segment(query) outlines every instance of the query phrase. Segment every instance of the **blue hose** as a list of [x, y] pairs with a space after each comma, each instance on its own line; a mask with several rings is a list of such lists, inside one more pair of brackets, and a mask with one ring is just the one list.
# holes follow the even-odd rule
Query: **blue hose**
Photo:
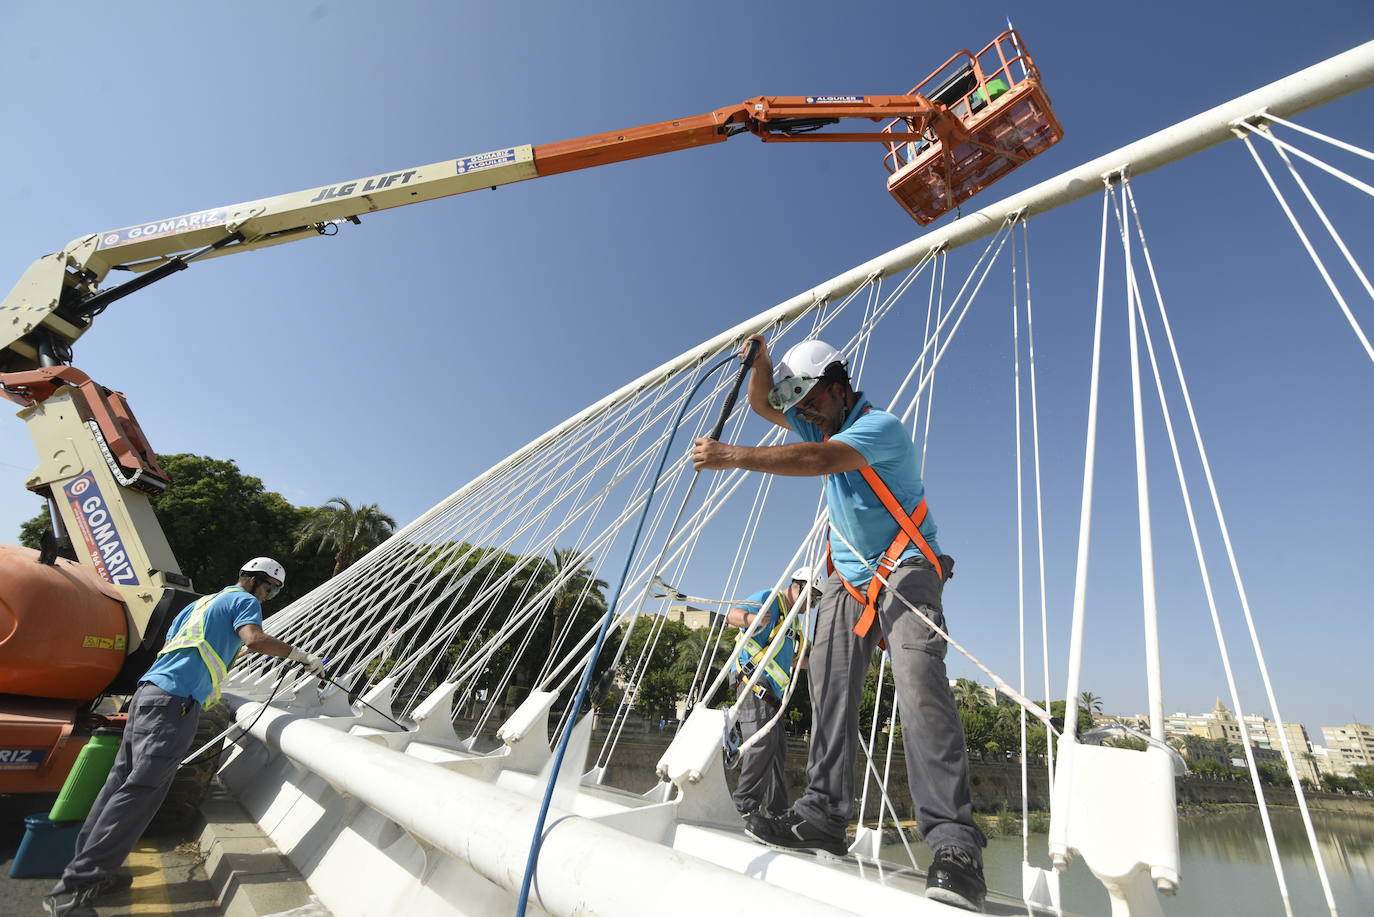
[[[542, 843], [543, 832], [552, 796], [569, 741], [588, 690], [595, 666], [606, 639], [650, 509], [654, 492], [668, 459], [676, 433], [692, 400], [706, 380], [737, 357], [733, 353], [708, 368], [689, 393], [674, 421], [658, 467], [650, 482], [643, 510], [626, 556], [623, 570], [614, 590], [572, 705], [553, 760], [552, 771], [544, 792], [522, 880], [516, 913], [517, 917], [524, 917], [534, 873]], [[756, 344], [744, 362], [734, 388], [723, 407], [722, 414], [712, 438], [718, 439], [726, 417], [733, 408], [739, 385], [752, 362]]]

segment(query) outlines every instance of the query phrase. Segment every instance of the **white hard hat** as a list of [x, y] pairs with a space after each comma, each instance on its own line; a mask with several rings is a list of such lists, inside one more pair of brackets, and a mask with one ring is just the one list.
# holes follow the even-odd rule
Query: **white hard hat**
[[789, 349], [777, 367], [777, 380], [770, 391], [769, 402], [774, 409], [784, 411], [795, 405], [811, 390], [831, 363], [844, 361], [839, 351], [823, 341], [814, 339], [801, 342]]
[[264, 574], [280, 583], [284, 584], [286, 577], [284, 567], [276, 561], [268, 557], [257, 557], [244, 564], [240, 572], [244, 574], [255, 573]]
[[808, 584], [812, 588], [818, 590], [823, 589], [823, 585], [827, 577], [824, 571], [814, 571], [810, 566], [803, 566], [794, 571], [791, 580]]

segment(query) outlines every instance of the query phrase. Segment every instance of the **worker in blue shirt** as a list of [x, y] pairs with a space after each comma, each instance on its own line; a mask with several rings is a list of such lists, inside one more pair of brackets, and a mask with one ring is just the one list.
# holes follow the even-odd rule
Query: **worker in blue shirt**
[[44, 903], [45, 912], [53, 917], [95, 917], [93, 902], [101, 896], [129, 887], [132, 877], [116, 871], [157, 812], [196, 733], [201, 707], [218, 701], [227, 669], [242, 645], [252, 652], [289, 659], [304, 665], [315, 674], [324, 673], [320, 659], [263, 632], [262, 603], [275, 597], [284, 585], [285, 569], [272, 558], [258, 557], [243, 565], [236, 584], [187, 606], [175, 617], [159, 656], [144, 675], [130, 701], [123, 739], [111, 770], [78, 835], [75, 854]]
[[697, 470], [734, 468], [793, 476], [823, 476], [830, 526], [829, 549], [834, 568], [819, 605], [809, 663], [813, 717], [806, 792], [781, 819], [754, 816], [745, 823], [751, 836], [774, 846], [844, 854], [854, 795], [858, 732], [858, 703], [873, 651], [882, 638], [891, 657], [911, 792], [920, 829], [935, 855], [927, 874], [927, 897], [970, 910], [981, 911], [986, 893], [981, 860], [985, 839], [973, 820], [965, 738], [944, 665], [947, 632], [941, 596], [954, 562], [941, 552], [911, 437], [896, 416], [873, 407], [863, 393], [853, 390], [842, 355], [825, 341], [806, 340], [790, 349], [779, 364], [776, 383], [767, 345], [759, 335], [749, 390], [750, 408], [767, 420], [796, 433], [803, 442], [749, 448], [704, 438], [695, 440], [693, 460]]
[[[776, 594], [770, 589], [760, 590], [725, 613], [727, 623], [744, 631], [748, 630], [755, 618], [762, 617], [732, 663], [737, 691], [742, 690], [757, 669], [762, 668], [760, 678], [741, 701], [737, 720], [741, 742], [747, 741], [778, 715], [788, 692], [798, 651], [799, 618], [787, 629], [773, 658], [767, 658], [768, 649], [783, 628], [787, 614], [811, 585], [813, 578], [810, 568], [804, 567], [795, 571], [788, 586]], [[786, 736], [780, 718], [764, 736], [741, 753], [739, 778], [732, 798], [738, 810], [745, 817], [757, 812], [780, 816], [787, 810], [787, 796], [784, 780]]]

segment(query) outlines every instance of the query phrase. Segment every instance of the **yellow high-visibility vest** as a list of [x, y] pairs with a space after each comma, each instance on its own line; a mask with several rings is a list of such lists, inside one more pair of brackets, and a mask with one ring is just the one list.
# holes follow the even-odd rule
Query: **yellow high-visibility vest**
[[[741, 651], [741, 656], [748, 654], [747, 668], [751, 669], [759, 665], [767, 654], [767, 648], [772, 642], [783, 625], [786, 612], [781, 595], [773, 597], [776, 608], [776, 622], [767, 637], [760, 639], [761, 635], [756, 632], [744, 644]], [[777, 655], [763, 663], [764, 673], [777, 689], [780, 696], [785, 695], [791, 680], [790, 668], [795, 650], [789, 639], [780, 648]], [[767, 689], [761, 682], [755, 685], [756, 692]], [[785, 663], [780, 665], [777, 660], [777, 656], [784, 657]], [[749, 673], [742, 670], [742, 674], [748, 677]], [[739, 666], [740, 659], [734, 665]], [[765, 613], [761, 608], [759, 614]]]
[[210, 698], [204, 706], [211, 707], [217, 703], [221, 695], [222, 683], [227, 674], [227, 665], [205, 637], [205, 612], [213, 601], [220, 596], [233, 591], [248, 592], [235, 584], [214, 595], [204, 597], [195, 604], [180, 630], [174, 638], [165, 643], [158, 656], [184, 649], [194, 649], [209, 672], [212, 686]]

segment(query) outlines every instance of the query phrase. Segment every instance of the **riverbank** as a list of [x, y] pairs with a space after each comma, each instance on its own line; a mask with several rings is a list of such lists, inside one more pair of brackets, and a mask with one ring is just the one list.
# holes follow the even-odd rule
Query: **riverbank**
[[[636, 793], [643, 793], [657, 785], [656, 767], [671, 738], [670, 732], [638, 727], [620, 739], [606, 769], [605, 783]], [[1018, 762], [993, 763], [976, 761], [970, 762], [970, 789], [975, 813], [1000, 823], [1007, 817], [1017, 818], [1014, 834], [1020, 834], [1019, 815], [1022, 805], [1022, 776]], [[1176, 796], [1182, 815], [1191, 811], [1206, 812], [1208, 806], [1245, 805], [1256, 807], [1255, 791], [1249, 780], [1219, 780], [1190, 775], [1176, 780]], [[915, 814], [907, 787], [905, 762], [899, 747], [882, 767], [889, 772], [888, 795], [899, 819], [910, 820]], [[1374, 798], [1327, 793], [1307, 793], [1309, 808], [1332, 813], [1374, 817]], [[789, 737], [784, 776], [790, 799], [796, 799], [804, 792], [807, 746], [804, 739]], [[1026, 780], [1026, 802], [1033, 814], [1048, 812], [1051, 792], [1043, 763], [1032, 766]], [[1297, 807], [1297, 799], [1292, 789], [1266, 785], [1264, 792], [1267, 803], [1277, 807]], [[876, 821], [875, 798], [871, 792], [865, 822]], [[866, 775], [862, 761], [856, 763], [856, 787], [862, 787]], [[592, 749], [600, 749], [605, 738], [604, 730], [596, 732], [593, 739]], [[727, 771], [727, 779], [732, 788], [738, 772]]]

